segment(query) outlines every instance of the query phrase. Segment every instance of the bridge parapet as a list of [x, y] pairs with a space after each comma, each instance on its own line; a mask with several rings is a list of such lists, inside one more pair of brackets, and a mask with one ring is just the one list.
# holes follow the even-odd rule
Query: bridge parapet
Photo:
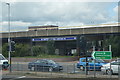
[[[70, 35], [85, 34], [93, 34], [108, 33], [120, 33], [120, 26], [108, 26], [106, 27], [96, 27], [82, 28], [67, 29], [62, 29], [48, 30], [39, 30], [33, 31], [35, 30], [31, 31], [17, 32], [13, 32], [9, 33], [11, 34], [11, 37], [28, 37], [43, 36], [53, 36], [66, 35]], [[8, 33], [4, 33], [0, 33], [0, 36], [2, 34], [2, 38], [8, 38]]]

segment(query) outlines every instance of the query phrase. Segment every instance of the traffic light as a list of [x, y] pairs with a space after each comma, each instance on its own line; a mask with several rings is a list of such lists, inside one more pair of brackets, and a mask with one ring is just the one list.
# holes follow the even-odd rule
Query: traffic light
[[80, 50], [80, 54], [81, 56], [85, 56], [86, 54], [86, 40], [85, 36], [80, 36], [79, 39]]
[[86, 36], [80, 36], [80, 45], [81, 53], [84, 54], [82, 55], [86, 57], [86, 75], [88, 75], [88, 59], [87, 56], [88, 58], [87, 52], [87, 48], [86, 50], [87, 46], [87, 41], [85, 37]]
[[15, 42], [13, 41], [11, 41], [11, 51], [15, 51]]
[[81, 36], [80, 39], [80, 47], [81, 49], [85, 49], [86, 47], [86, 40], [84, 36]]

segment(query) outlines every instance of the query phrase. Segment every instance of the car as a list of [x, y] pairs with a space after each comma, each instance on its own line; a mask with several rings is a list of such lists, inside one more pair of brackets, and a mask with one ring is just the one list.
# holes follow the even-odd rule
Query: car
[[[88, 70], [94, 70], [94, 65], [95, 65], [95, 70], [101, 70], [102, 65], [106, 64], [107, 63], [100, 59], [95, 59], [95, 64], [94, 63], [94, 61], [92, 57], [87, 57], [88, 64], [87, 69]], [[78, 63], [77, 64], [77, 68], [79, 68], [81, 70], [85, 70], [86, 68], [86, 57], [82, 57], [84, 58], [80, 58]]]
[[118, 74], [118, 73], [120, 69], [120, 61], [112, 61], [111, 64], [111, 70], [110, 67], [110, 63], [106, 64], [102, 66], [101, 70], [103, 74], [107, 74], [111, 75], [114, 74]]
[[9, 64], [7, 59], [1, 54], [0, 55], [0, 65], [2, 68], [2, 70], [7, 70], [9, 68]]
[[52, 60], [46, 59], [39, 59], [41, 60], [36, 60], [32, 62], [28, 63], [28, 69], [30, 69], [32, 71], [42, 71], [40, 70], [44, 71], [48, 71], [50, 72], [53, 71], [57, 71], [55, 70], [59, 71], [63, 70], [63, 67], [57, 63]]

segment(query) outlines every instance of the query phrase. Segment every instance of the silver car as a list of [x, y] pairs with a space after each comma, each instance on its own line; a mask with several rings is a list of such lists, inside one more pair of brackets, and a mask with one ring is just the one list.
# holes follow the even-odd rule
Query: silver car
[[101, 71], [106, 74], [110, 74], [108, 75], [113, 74], [118, 74], [118, 73], [120, 69], [120, 62], [116, 61], [112, 61], [114, 62], [111, 62], [111, 70], [110, 67], [110, 63], [106, 64], [101, 67]]

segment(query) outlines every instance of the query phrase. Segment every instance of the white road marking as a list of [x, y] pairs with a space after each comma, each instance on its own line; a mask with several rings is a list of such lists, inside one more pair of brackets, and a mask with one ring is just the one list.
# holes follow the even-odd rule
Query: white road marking
[[8, 80], [15, 80], [23, 78], [27, 77], [26, 76], [22, 76], [20, 77], [15, 78], [11, 79]]
[[25, 78], [27, 76], [20, 76], [22, 77], [17, 77], [20, 78]]

